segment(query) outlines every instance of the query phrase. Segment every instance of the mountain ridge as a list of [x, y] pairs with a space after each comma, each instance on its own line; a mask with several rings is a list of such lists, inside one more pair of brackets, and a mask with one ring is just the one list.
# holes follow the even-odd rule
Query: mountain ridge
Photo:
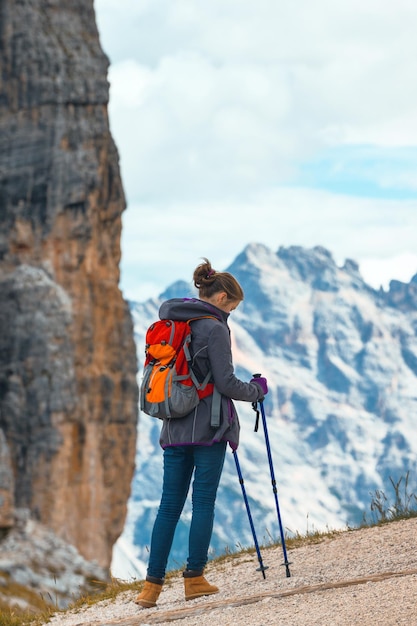
[[[388, 291], [374, 289], [364, 281], [355, 260], [347, 259], [342, 267], [338, 267], [329, 251], [320, 246], [309, 249], [294, 246], [274, 252], [264, 244], [248, 244], [227, 269], [242, 283], [246, 298], [230, 318], [235, 369], [238, 376], [247, 381], [255, 370], [268, 377], [270, 391], [264, 402], [284, 523], [288, 533], [304, 532], [306, 528], [340, 527], [360, 523], [369, 504], [371, 492], [386, 487], [391, 477], [396, 482], [408, 472], [413, 481], [416, 471], [417, 446], [412, 435], [417, 402], [417, 306], [413, 308], [417, 279], [416, 274], [408, 284], [393, 280]], [[161, 460], [158, 445], [158, 424], [141, 414], [136, 462], [137, 466], [124, 536], [139, 562], [146, 562], [151, 527], [160, 496]], [[261, 433], [253, 433], [255, 413], [244, 403], [237, 403], [242, 428], [239, 455], [255, 523], [261, 537], [278, 536], [264, 442]], [[219, 490], [212, 546], [213, 554], [251, 541], [250, 529], [242, 504], [240, 488], [229, 454]], [[159, 304], [167, 297], [188, 296], [193, 292], [186, 283], [179, 281], [168, 287], [159, 298], [131, 305], [139, 358], [146, 328], [157, 316]], [[174, 544], [171, 567], [185, 559], [189, 510], [185, 509]]]

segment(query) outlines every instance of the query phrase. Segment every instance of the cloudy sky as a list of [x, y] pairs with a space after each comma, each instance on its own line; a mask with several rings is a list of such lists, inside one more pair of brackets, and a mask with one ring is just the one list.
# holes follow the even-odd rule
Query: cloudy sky
[[128, 206], [123, 218], [122, 259], [122, 287], [128, 299], [141, 300], [157, 295], [176, 279], [189, 280], [202, 256], [208, 256], [217, 270], [225, 269], [250, 241], [263, 243], [276, 251], [281, 245], [326, 246], [341, 265], [347, 257], [358, 261], [364, 278], [374, 286], [387, 285], [391, 278], [409, 280], [417, 271], [417, 2], [411, 0], [158, 0], [94, 0], [102, 45], [110, 60], [110, 126], [119, 149], [122, 174]]

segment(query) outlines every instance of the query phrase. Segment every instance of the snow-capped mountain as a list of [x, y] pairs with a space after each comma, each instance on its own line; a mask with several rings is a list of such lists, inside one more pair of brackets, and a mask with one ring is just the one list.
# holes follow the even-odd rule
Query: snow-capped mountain
[[[249, 380], [256, 371], [267, 377], [270, 391], [264, 403], [282, 521], [288, 534], [357, 525], [368, 512], [372, 495], [378, 488], [389, 493], [389, 479], [398, 480], [409, 472], [411, 481], [416, 479], [417, 456], [417, 273], [409, 284], [392, 281], [389, 291], [375, 290], [364, 282], [355, 261], [348, 260], [339, 268], [328, 251], [320, 247], [308, 249], [298, 247], [280, 248], [276, 253], [261, 244], [250, 244], [227, 269], [234, 274], [244, 288], [245, 300], [230, 318], [235, 369], [240, 379]], [[141, 413], [139, 425], [136, 474], [133, 482], [127, 522], [121, 541], [127, 546], [140, 574], [144, 574], [151, 531], [161, 492], [162, 456], [158, 441], [160, 422]], [[263, 430], [254, 433], [255, 414], [249, 403], [236, 403], [241, 421], [241, 442], [238, 453], [255, 528], [260, 544], [280, 538]], [[254, 543], [231, 450], [227, 457], [217, 502], [212, 547], [214, 555]], [[139, 363], [143, 362], [144, 337], [147, 327], [157, 318], [160, 303], [167, 298], [195, 295], [189, 284], [180, 281], [171, 286], [157, 299], [131, 305], [135, 326]], [[178, 527], [169, 567], [181, 567], [186, 560], [190, 510], [188, 506]], [[131, 566], [124, 573], [126, 577], [136, 575]]]

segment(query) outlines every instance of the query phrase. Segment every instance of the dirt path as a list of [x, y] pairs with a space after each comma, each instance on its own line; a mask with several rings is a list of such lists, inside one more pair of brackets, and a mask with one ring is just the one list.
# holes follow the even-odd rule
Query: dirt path
[[141, 609], [134, 604], [134, 593], [123, 593], [114, 601], [105, 601], [78, 612], [59, 614], [51, 620], [51, 626], [132, 626], [176, 623], [180, 626], [298, 626], [393, 626], [400, 625], [417, 626], [417, 518], [382, 526], [340, 533], [333, 538], [288, 551], [291, 577], [287, 578], [283, 566], [281, 548], [262, 550], [263, 561], [268, 567], [265, 581], [256, 569], [258, 565], [256, 556], [244, 554], [226, 561], [209, 565], [206, 578], [220, 587], [220, 594], [208, 598], [202, 598], [186, 603], [183, 597], [183, 585], [180, 577], [167, 584], [155, 609]]

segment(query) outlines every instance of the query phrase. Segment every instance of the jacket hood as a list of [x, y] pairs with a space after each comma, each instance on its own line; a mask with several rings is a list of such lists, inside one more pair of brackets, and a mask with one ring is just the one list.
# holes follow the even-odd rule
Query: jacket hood
[[226, 323], [230, 314], [205, 301], [195, 298], [175, 298], [163, 302], [159, 310], [159, 315], [160, 319], [171, 319], [179, 321], [186, 321], [196, 317], [207, 316], [213, 316], [221, 321]]

